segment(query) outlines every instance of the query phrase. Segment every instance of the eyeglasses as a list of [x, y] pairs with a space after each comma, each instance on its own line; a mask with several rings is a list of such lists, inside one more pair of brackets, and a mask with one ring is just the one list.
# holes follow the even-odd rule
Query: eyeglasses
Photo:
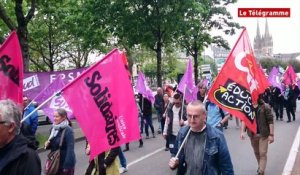
[[188, 114], [187, 117], [190, 119], [195, 119], [193, 120], [198, 119], [202, 116], [200, 115], [192, 115]]
[[9, 123], [7, 121], [0, 121], [0, 125], [1, 124]]

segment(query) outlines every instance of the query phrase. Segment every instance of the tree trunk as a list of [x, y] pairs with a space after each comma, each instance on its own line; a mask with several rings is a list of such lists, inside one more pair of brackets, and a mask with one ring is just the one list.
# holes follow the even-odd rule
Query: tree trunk
[[34, 15], [35, 8], [36, 4], [36, 1], [35, 0], [31, 0], [30, 7], [28, 11], [26, 16], [24, 16], [23, 7], [23, 0], [16, 0], [15, 3], [15, 12], [18, 26], [17, 28], [17, 32], [21, 48], [22, 48], [23, 61], [24, 65], [24, 71], [27, 72], [29, 71], [29, 54], [28, 35], [28, 31], [27, 27], [28, 23], [32, 18]]
[[162, 83], [161, 70], [162, 54], [162, 44], [160, 40], [157, 44], [156, 55], [157, 53], [157, 75], [156, 73], [157, 81], [157, 87], [162, 87]]
[[21, 49], [22, 47], [22, 52], [24, 68], [24, 72], [28, 72], [29, 70], [29, 53], [28, 36], [28, 32], [26, 27], [20, 26], [19, 26], [17, 30], [17, 34], [19, 39], [20, 45]]
[[198, 80], [198, 73], [199, 75], [198, 66], [198, 48], [197, 50], [195, 47], [193, 56], [194, 60], [194, 76], [195, 80], [194, 80], [196, 85], [197, 85], [199, 81]]

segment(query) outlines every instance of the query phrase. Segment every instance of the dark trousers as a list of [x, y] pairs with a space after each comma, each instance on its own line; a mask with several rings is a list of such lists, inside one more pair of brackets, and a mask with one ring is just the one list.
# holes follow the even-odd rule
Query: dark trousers
[[140, 133], [142, 134], [144, 130], [144, 126], [145, 120], [144, 122], [144, 118], [141, 114], [140, 119]]
[[293, 118], [294, 121], [295, 119], [295, 113], [292, 105], [287, 105], [286, 108], [287, 115], [288, 119], [288, 121], [291, 121], [291, 114]]
[[144, 115], [143, 118], [144, 116], [145, 124], [145, 130], [146, 136], [149, 136], [149, 132], [148, 129], [149, 131], [149, 126], [150, 126], [153, 136], [154, 134], [154, 128], [152, 122], [152, 115]]
[[176, 141], [176, 136], [174, 135], [169, 135], [167, 136], [169, 141], [169, 145], [171, 156], [171, 157], [175, 157], [176, 153], [175, 148], [174, 150], [174, 145]]
[[283, 104], [281, 103], [274, 103], [273, 105], [273, 109], [275, 113], [277, 121], [280, 117], [280, 119], [283, 119]]

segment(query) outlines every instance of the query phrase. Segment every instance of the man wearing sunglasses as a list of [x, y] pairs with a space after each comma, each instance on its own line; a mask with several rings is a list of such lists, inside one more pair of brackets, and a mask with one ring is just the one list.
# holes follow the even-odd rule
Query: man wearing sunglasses
[[41, 163], [36, 151], [29, 146], [31, 145], [25, 137], [20, 134], [20, 127], [21, 125], [20, 121], [21, 117], [21, 110], [13, 101], [9, 100], [0, 100], [0, 174], [15, 175], [41, 175]]

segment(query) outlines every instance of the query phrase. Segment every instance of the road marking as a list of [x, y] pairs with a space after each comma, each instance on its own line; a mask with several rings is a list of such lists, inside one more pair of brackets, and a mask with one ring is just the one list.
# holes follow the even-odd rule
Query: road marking
[[300, 142], [300, 125], [299, 127], [296, 135], [292, 146], [287, 160], [283, 171], [282, 175], [290, 175], [292, 172], [293, 168], [296, 158], [297, 155]]
[[165, 147], [161, 147], [163, 148], [160, 148], [151, 153], [148, 154], [132, 162], [131, 162], [127, 165], [128, 167], [133, 165], [151, 156], [165, 149]]

